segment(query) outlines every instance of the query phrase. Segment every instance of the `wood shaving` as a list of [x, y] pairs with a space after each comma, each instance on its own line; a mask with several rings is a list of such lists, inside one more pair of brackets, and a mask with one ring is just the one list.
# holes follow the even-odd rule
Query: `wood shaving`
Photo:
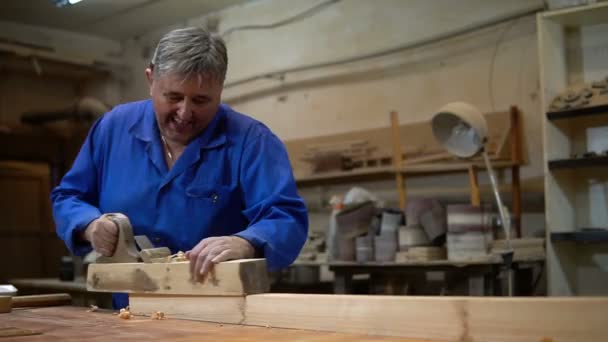
[[98, 310], [99, 308], [98, 306], [94, 305], [90, 305], [89, 309], [85, 311], [90, 312], [94, 312]]
[[130, 312], [128, 305], [126, 308], [123, 308], [119, 310], [118, 316], [123, 319], [129, 319], [133, 317], [133, 316]]
[[178, 251], [178, 253], [171, 255], [167, 257], [167, 262], [181, 262], [189, 260], [186, 257], [184, 252], [180, 251]]
[[157, 311], [151, 315], [151, 319], [156, 320], [161, 320], [165, 319], [165, 315], [164, 312], [160, 311]]

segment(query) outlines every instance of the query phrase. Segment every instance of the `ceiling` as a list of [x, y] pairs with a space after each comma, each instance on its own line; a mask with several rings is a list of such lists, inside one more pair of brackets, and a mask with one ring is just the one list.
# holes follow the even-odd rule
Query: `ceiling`
[[0, 5], [0, 20], [38, 26], [43, 26], [100, 36], [117, 40], [122, 40], [143, 34], [155, 29], [178, 23], [186, 19], [199, 16], [248, 1], [249, 0], [84, 0], [74, 5], [57, 9], [51, 0], [12, 0], [10, 1], [2, 1]]

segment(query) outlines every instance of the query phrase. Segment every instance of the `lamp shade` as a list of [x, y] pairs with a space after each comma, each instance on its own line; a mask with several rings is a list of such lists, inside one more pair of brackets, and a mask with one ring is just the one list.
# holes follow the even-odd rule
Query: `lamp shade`
[[432, 118], [432, 130], [436, 140], [451, 154], [465, 158], [473, 156], [482, 149], [486, 139], [488, 130], [486, 121], [481, 112], [475, 107], [467, 103], [461, 102], [453, 102], [442, 107]]

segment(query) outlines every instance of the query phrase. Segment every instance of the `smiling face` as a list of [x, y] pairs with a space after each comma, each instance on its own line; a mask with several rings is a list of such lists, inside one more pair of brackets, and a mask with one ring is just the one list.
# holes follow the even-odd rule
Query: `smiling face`
[[217, 79], [203, 75], [198, 75], [184, 79], [181, 75], [170, 74], [160, 75], [154, 75], [151, 69], [146, 69], [146, 74], [149, 84], [157, 121], [161, 134], [168, 140], [185, 146], [208, 126], [214, 117], [219, 107], [223, 86]]

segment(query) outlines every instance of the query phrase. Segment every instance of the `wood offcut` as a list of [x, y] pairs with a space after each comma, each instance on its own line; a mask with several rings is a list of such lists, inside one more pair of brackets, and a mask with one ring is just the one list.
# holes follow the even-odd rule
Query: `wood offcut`
[[208, 276], [200, 282], [191, 280], [189, 262], [159, 263], [131, 263], [91, 264], [88, 271], [87, 282], [87, 289], [91, 291], [183, 295], [238, 296], [268, 292], [269, 288], [268, 274], [265, 259], [243, 259], [224, 262], [216, 264]]

